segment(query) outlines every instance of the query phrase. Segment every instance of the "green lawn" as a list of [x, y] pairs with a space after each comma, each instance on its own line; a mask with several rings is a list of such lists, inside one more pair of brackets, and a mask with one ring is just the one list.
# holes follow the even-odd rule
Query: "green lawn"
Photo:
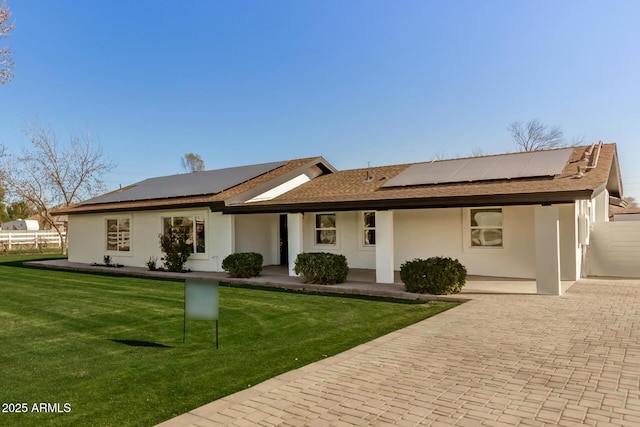
[[[412, 304], [220, 286], [220, 349], [215, 349], [214, 322], [187, 321], [187, 342], [183, 345], [183, 282], [177, 282], [54, 271], [20, 267], [15, 261], [29, 258], [24, 257], [0, 257], [0, 402], [0, 426], [149, 426], [282, 373], [345, 350], [453, 307], [453, 303]], [[52, 410], [58, 403], [61, 413], [32, 413], [33, 404], [49, 403]], [[6, 413], [15, 404], [27, 403], [28, 413]]]

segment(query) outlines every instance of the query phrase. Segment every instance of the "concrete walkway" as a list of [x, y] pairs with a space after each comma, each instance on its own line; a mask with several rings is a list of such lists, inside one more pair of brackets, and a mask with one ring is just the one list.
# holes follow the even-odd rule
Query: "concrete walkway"
[[557, 426], [640, 426], [640, 281], [583, 279], [561, 296], [503, 295], [474, 294], [472, 300], [444, 313], [337, 355], [285, 374], [162, 423], [160, 427], [215, 426], [225, 425], [242, 426], [409, 426], [422, 425], [445, 426]]

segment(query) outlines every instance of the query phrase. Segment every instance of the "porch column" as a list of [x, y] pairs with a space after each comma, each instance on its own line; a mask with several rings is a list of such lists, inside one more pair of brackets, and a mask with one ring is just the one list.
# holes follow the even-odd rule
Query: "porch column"
[[560, 256], [559, 233], [559, 208], [556, 206], [542, 206], [535, 208], [535, 236], [536, 258], [536, 280], [537, 294], [556, 295], [561, 295]]
[[303, 252], [303, 214], [299, 213], [287, 214], [288, 251], [288, 258], [289, 276], [298, 276], [294, 271], [294, 266], [297, 255]]
[[376, 251], [376, 282], [381, 283], [394, 283], [394, 250], [393, 227], [393, 211], [375, 211], [375, 217]]
[[209, 233], [210, 239], [209, 239], [212, 267], [213, 271], [222, 272], [223, 270], [221, 266], [223, 260], [229, 255], [235, 253], [235, 215], [223, 215], [219, 213], [213, 213], [210, 218], [209, 225], [210, 229]]

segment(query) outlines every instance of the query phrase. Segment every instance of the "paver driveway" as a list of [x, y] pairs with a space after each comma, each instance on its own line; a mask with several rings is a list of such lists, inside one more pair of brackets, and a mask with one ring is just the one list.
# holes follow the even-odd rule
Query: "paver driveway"
[[640, 281], [583, 279], [562, 296], [506, 295], [474, 295], [473, 300], [451, 310], [338, 355], [285, 374], [248, 389], [209, 404], [161, 424], [165, 427], [236, 425], [326, 426], [377, 425], [411, 426], [420, 425], [492, 426], [497, 425], [557, 425], [640, 426]]

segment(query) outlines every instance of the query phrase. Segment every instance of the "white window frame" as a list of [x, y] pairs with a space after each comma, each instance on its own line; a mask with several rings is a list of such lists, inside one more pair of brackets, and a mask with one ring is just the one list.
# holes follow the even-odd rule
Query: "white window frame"
[[[106, 252], [109, 254], [121, 256], [132, 256], [133, 252], [133, 232], [132, 215], [120, 215], [118, 216], [108, 216], [104, 218], [104, 223], [105, 227], [103, 235], [105, 239], [104, 247]], [[116, 235], [116, 249], [109, 249], [109, 233], [114, 233], [109, 231], [109, 221], [116, 221], [117, 230], [115, 231]], [[122, 238], [121, 237], [121, 233], [128, 233], [128, 240], [129, 244], [127, 250], [119, 249]], [[129, 231], [125, 232], [120, 232], [120, 221], [126, 221], [129, 223]]]
[[[375, 242], [376, 234], [376, 224], [375, 226], [376, 212], [374, 211], [361, 211], [359, 214], [360, 232], [361, 246], [364, 248], [375, 248], [376, 244]], [[366, 223], [366, 218], [365, 220], [367, 214], [374, 214], [374, 227], [368, 227]], [[374, 243], [367, 243], [366, 240], [367, 231], [374, 231]]]
[[[506, 209], [502, 206], [489, 206], [485, 207], [478, 207], [464, 208], [463, 213], [463, 248], [464, 252], [470, 252], [481, 253], [505, 251], [507, 247], [505, 236], [505, 231], [507, 227], [507, 218]], [[500, 229], [502, 232], [502, 241], [500, 246], [473, 246], [471, 235], [473, 230], [482, 229], [480, 228], [495, 229]], [[500, 209], [502, 216], [502, 222], [501, 226], [488, 226], [486, 227], [472, 226], [471, 215], [472, 211], [477, 210], [495, 210]]]
[[[313, 214], [313, 242], [314, 246], [320, 247], [324, 247], [337, 248], [339, 240], [338, 235], [338, 216], [336, 212], [321, 212]], [[317, 227], [318, 215], [333, 215], [335, 219], [334, 222], [334, 227]], [[335, 235], [335, 243], [324, 243], [318, 242], [318, 231], [333, 231]]]
[[[172, 212], [170, 213], [166, 213], [160, 214], [160, 235], [163, 235], [165, 231], [164, 226], [164, 221], [167, 217], [171, 219], [171, 225], [173, 226], [175, 218], [188, 218], [193, 223], [193, 233], [192, 235], [194, 252], [191, 253], [190, 258], [195, 259], [207, 259], [208, 247], [209, 246], [207, 237], [208, 221], [206, 213], [182, 212]], [[197, 248], [197, 236], [196, 217], [201, 217], [204, 225], [204, 252], [196, 252]]]

